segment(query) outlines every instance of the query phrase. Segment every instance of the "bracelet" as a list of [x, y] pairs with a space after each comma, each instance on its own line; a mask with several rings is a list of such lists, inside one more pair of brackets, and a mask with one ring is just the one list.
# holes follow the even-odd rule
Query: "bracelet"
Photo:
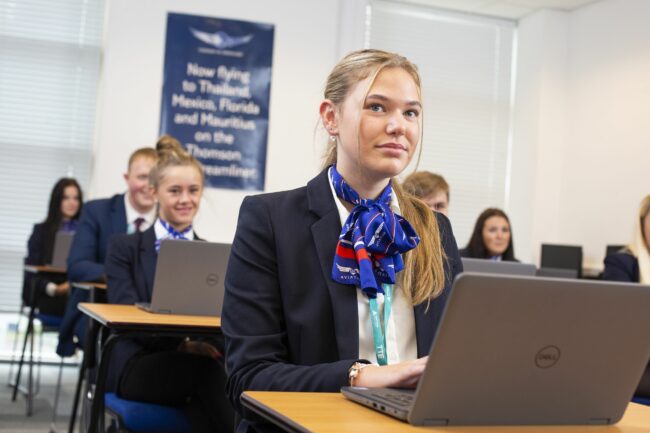
[[349, 368], [348, 373], [348, 381], [350, 386], [355, 386], [354, 382], [362, 369], [373, 364], [367, 363], [365, 363], [357, 361]]

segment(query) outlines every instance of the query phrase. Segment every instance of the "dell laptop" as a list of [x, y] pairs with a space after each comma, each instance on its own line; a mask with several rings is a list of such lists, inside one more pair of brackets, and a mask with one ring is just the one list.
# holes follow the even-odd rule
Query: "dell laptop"
[[154, 313], [208, 316], [221, 316], [224, 293], [224, 278], [230, 253], [230, 244], [169, 239], [162, 242], [160, 248], [157, 262], [151, 303], [137, 303], [138, 307]]
[[55, 236], [55, 240], [53, 249], [52, 260], [51, 264], [49, 266], [60, 269], [67, 269], [67, 260], [70, 249], [74, 236], [74, 232], [58, 231]]
[[456, 279], [431, 349], [425, 370], [415, 390], [383, 389], [346, 387], [341, 390], [347, 398], [416, 425], [493, 425], [614, 424], [621, 418], [640, 380], [650, 355], [650, 286], [629, 283], [464, 273]]
[[512, 261], [497, 261], [486, 259], [462, 258], [461, 259], [463, 266], [464, 272], [485, 273], [497, 274], [516, 275], [532, 276], [536, 274], [536, 267], [534, 264], [530, 264]]

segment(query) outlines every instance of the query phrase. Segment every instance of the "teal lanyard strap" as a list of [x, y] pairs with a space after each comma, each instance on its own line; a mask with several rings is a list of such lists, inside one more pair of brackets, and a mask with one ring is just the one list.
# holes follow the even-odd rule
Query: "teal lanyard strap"
[[392, 306], [393, 284], [383, 284], [382, 287], [384, 291], [384, 324], [382, 332], [381, 320], [379, 315], [379, 311], [376, 298], [369, 298], [370, 314], [373, 332], [373, 337], [377, 359], [379, 365], [387, 365], [388, 361], [388, 357], [386, 349], [386, 338], [388, 331], [388, 324]]

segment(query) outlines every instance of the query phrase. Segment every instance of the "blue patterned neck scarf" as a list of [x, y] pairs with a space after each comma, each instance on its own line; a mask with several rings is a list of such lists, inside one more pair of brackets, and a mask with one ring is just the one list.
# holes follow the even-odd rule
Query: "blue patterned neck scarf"
[[191, 225], [181, 232], [174, 229], [170, 224], [159, 218], [160, 224], [166, 229], [167, 233], [164, 237], [160, 238], [155, 241], [155, 248], [158, 253], [160, 249], [161, 242], [167, 239], [178, 239], [191, 240], [190, 236], [189, 236], [193, 229]]
[[420, 240], [414, 229], [407, 220], [393, 212], [390, 207], [392, 192], [391, 182], [376, 200], [361, 199], [356, 191], [348, 185], [333, 165], [329, 170], [329, 177], [337, 197], [355, 205], [342, 228], [334, 259], [332, 278], [341, 284], [351, 284], [361, 288], [369, 298], [375, 298], [377, 293], [385, 293], [381, 284], [395, 284], [396, 276], [404, 267], [401, 255], [417, 246]]

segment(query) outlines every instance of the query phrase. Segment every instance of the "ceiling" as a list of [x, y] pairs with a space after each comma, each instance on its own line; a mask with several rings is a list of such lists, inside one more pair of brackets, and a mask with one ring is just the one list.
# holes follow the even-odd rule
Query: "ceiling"
[[543, 9], [552, 9], [566, 11], [570, 11], [601, 0], [399, 0], [407, 3], [411, 3], [457, 11], [473, 13], [483, 15], [493, 16], [517, 20], [536, 11]]

